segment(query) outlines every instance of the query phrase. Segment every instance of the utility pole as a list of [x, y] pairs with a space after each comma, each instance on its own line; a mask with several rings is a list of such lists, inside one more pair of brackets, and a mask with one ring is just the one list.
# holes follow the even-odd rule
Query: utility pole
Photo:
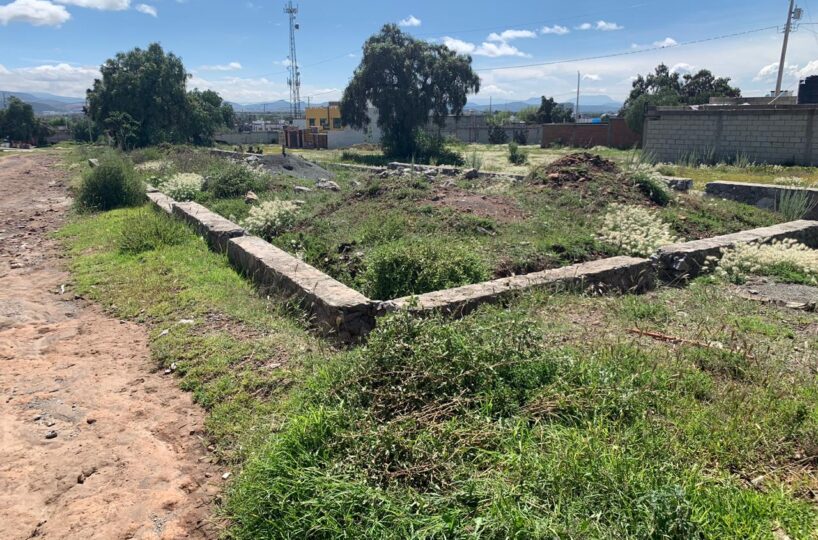
[[293, 5], [292, 0], [288, 0], [286, 5], [284, 11], [289, 17], [290, 53], [289, 60], [290, 60], [288, 84], [290, 88], [291, 112], [293, 119], [300, 118], [301, 114], [300, 93], [300, 73], [297, 61], [295, 33], [300, 27], [296, 22], [296, 16], [298, 12], [298, 7]]
[[793, 26], [793, 20], [800, 20], [802, 12], [800, 8], [795, 8], [795, 0], [790, 0], [786, 24], [784, 30], [784, 37], [781, 56], [779, 66], [775, 95], [776, 98], [781, 95], [784, 71], [788, 46], [789, 36]]
[[575, 123], [579, 123], [580, 105], [580, 95], [581, 75], [578, 70], [577, 89], [576, 101], [575, 110]]

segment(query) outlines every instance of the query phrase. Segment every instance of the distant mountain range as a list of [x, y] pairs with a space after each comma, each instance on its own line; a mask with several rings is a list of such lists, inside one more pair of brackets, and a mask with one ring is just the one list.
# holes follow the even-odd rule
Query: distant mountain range
[[47, 93], [35, 92], [29, 92], [7, 91], [0, 90], [0, 99], [7, 98], [14, 96], [31, 105], [35, 113], [39, 115], [60, 114], [72, 114], [81, 113], [85, 102], [84, 98], [80, 98], [61, 96]]
[[[617, 113], [621, 108], [623, 103], [607, 96], [603, 95], [586, 95], [580, 97], [580, 112], [590, 114]], [[494, 111], [501, 111], [518, 112], [523, 109], [534, 106], [537, 107], [541, 104], [541, 98], [537, 97], [521, 101], [488, 104], [486, 103], [468, 102], [465, 109], [467, 110], [485, 112], [490, 108]], [[573, 111], [576, 102], [571, 101], [560, 103]]]
[[[14, 96], [32, 105], [35, 113], [39, 115], [60, 114], [74, 114], [81, 113], [85, 102], [84, 98], [61, 96], [47, 93], [35, 92], [0, 91], [0, 98]], [[623, 103], [604, 95], [587, 95], [580, 98], [580, 112], [591, 114], [616, 113], [621, 109]], [[465, 110], [470, 111], [488, 112], [488, 110], [518, 112], [526, 107], [539, 106], [541, 99], [537, 97], [521, 101], [489, 104], [481, 101], [468, 101]], [[240, 104], [242, 103], [229, 102], [237, 112], [254, 112], [285, 113], [290, 110], [290, 102], [286, 100], [275, 100], [277, 101]], [[569, 101], [562, 104], [573, 110], [574, 103]], [[322, 107], [328, 103], [311, 103], [311, 106]], [[301, 102], [302, 111], [308, 104]]]

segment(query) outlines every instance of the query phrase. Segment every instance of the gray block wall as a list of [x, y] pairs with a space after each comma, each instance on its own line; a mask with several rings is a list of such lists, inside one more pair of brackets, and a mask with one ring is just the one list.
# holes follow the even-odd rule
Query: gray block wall
[[674, 162], [693, 152], [703, 155], [710, 154], [718, 161], [730, 161], [740, 155], [756, 163], [811, 166], [818, 165], [818, 138], [816, 136], [816, 105], [777, 106], [704, 107], [697, 110], [686, 108], [662, 108], [650, 109], [646, 117], [644, 128], [644, 148], [659, 160], [665, 162]]

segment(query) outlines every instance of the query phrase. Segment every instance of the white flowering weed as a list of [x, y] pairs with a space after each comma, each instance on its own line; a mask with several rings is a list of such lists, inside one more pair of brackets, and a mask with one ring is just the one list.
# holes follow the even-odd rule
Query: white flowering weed
[[202, 176], [194, 173], [180, 173], [173, 176], [163, 183], [162, 188], [164, 192], [172, 198], [178, 201], [186, 201], [195, 198], [196, 194], [202, 190], [204, 180]]
[[278, 235], [290, 228], [295, 223], [297, 210], [297, 205], [290, 201], [272, 200], [263, 203], [250, 209], [248, 216], [243, 222], [242, 226], [253, 234], [266, 238], [270, 238]]
[[722, 257], [719, 262], [713, 257], [709, 257], [707, 263], [708, 268], [713, 268], [716, 275], [734, 282], [744, 282], [748, 275], [781, 275], [780, 269], [784, 267], [801, 273], [806, 277], [806, 281], [812, 284], [818, 284], [818, 250], [812, 249], [792, 239], [786, 239], [766, 244], [752, 243], [736, 245], [732, 248], [722, 250]]
[[161, 172], [167, 169], [171, 166], [170, 162], [162, 160], [154, 160], [141, 163], [135, 166], [135, 170], [142, 172]]
[[611, 204], [604, 218], [598, 237], [601, 241], [617, 247], [621, 252], [637, 256], [648, 256], [654, 253], [659, 247], [680, 241], [682, 240], [674, 235], [669, 224], [665, 223], [656, 213], [646, 208], [638, 206], [619, 204]]
[[772, 183], [777, 185], [794, 186], [801, 186], [805, 183], [803, 178], [794, 176], [788, 177], [778, 177], [773, 180]]

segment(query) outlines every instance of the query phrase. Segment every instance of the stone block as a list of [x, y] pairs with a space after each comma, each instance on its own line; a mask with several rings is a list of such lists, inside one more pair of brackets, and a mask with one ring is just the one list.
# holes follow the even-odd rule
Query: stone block
[[775, 240], [794, 239], [812, 248], [818, 248], [818, 221], [801, 220], [768, 227], [760, 228], [722, 236], [665, 246], [658, 251], [655, 258], [661, 280], [672, 283], [683, 282], [703, 274], [707, 257], [720, 258], [723, 250], [742, 243], [759, 242], [767, 243]]
[[419, 312], [439, 311], [458, 316], [465, 315], [481, 304], [499, 301], [515, 294], [536, 288], [557, 289], [589, 289], [595, 292], [617, 291], [622, 292], [643, 292], [652, 288], [655, 284], [655, 271], [650, 260], [631, 257], [615, 257], [606, 259], [561, 268], [506, 278], [384, 302], [380, 306], [381, 311], [391, 311], [403, 309]]
[[173, 214], [173, 205], [175, 201], [171, 198], [161, 192], [148, 190], [146, 195], [153, 205], [165, 212], [169, 214]]
[[352, 340], [366, 334], [375, 327], [375, 303], [364, 296], [320, 271], [258, 237], [242, 236], [227, 241], [227, 257], [234, 266], [260, 286], [274, 289], [278, 295], [296, 300], [308, 310], [316, 326], [325, 333], [336, 335], [345, 340]]
[[675, 177], [671, 176], [662, 176], [661, 178], [664, 183], [671, 189], [682, 192], [688, 192], [693, 186], [693, 180], [688, 178]]
[[797, 192], [806, 193], [809, 199], [809, 209], [803, 218], [811, 220], [818, 220], [818, 189], [750, 183], [730, 182], [711, 182], [706, 185], [706, 192], [710, 195], [751, 205], [770, 210], [774, 209], [782, 194], [789, 192]]
[[195, 202], [172, 202], [172, 213], [190, 224], [198, 234], [205, 238], [210, 246], [217, 251], [224, 253], [227, 249], [227, 244], [230, 239], [242, 236], [246, 233], [241, 227]]

